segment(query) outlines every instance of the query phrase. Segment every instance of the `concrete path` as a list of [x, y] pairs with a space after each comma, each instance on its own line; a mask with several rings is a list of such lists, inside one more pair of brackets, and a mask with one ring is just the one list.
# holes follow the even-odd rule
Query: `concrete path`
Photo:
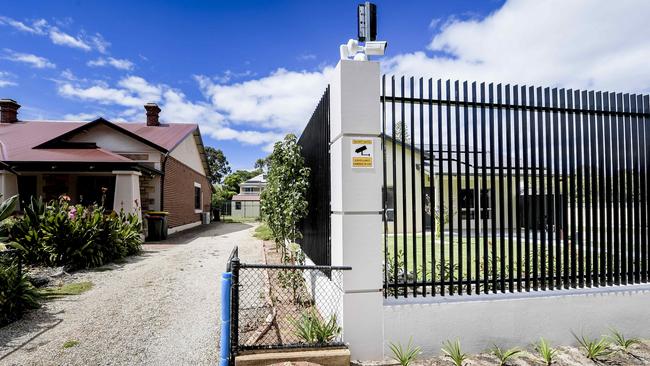
[[[234, 244], [239, 246], [242, 260], [250, 263], [259, 262], [262, 254], [261, 242], [252, 237], [253, 224], [217, 223], [177, 234], [164, 242], [145, 245], [142, 255], [129, 258], [125, 263], [108, 265], [95, 270], [78, 272], [72, 275], [72, 281], [93, 281], [94, 288], [80, 296], [71, 296], [46, 303], [41, 309], [31, 312], [22, 320], [0, 329], [0, 364], [5, 365], [213, 365], [218, 363], [220, 278], [225, 268], [226, 261]], [[77, 341], [77, 345], [67, 348], [63, 346], [66, 341]]]

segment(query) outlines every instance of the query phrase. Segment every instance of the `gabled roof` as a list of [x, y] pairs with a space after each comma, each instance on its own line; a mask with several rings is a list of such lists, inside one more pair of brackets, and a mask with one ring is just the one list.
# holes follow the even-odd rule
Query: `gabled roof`
[[[104, 125], [140, 142], [164, 153], [171, 151], [188, 136], [193, 133], [198, 134], [198, 124], [162, 124], [158, 126], [148, 126], [143, 123], [116, 123], [100, 118], [90, 122], [46, 121], [21, 121], [9, 124], [0, 124], [0, 162], [25, 162], [48, 161], [77, 162], [132, 162], [131, 160], [96, 146], [92, 143], [72, 143], [68, 141], [71, 137], [98, 125]], [[202, 154], [202, 142], [199, 149]]]
[[253, 185], [266, 184], [267, 180], [266, 179], [266, 174], [262, 173], [240, 184], [241, 185], [246, 185], [248, 184]]

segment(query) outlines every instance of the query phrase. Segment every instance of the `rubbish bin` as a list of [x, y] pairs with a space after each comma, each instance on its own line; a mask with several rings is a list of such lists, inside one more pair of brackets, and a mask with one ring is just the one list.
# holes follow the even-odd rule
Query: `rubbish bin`
[[150, 211], [145, 213], [145, 217], [147, 221], [148, 232], [147, 241], [157, 241], [166, 239], [168, 235], [168, 225], [167, 220], [168, 212], [160, 211]]

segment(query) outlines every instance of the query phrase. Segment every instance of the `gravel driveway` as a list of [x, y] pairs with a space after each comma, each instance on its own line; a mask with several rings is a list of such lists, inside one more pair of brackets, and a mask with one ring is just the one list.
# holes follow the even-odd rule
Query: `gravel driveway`
[[[251, 236], [253, 225], [217, 223], [187, 231], [159, 244], [145, 245], [143, 254], [128, 259], [125, 263], [108, 265], [97, 270], [78, 272], [72, 275], [74, 281], [93, 281], [94, 288], [80, 296], [71, 296], [46, 303], [42, 308], [26, 315], [24, 319], [0, 329], [0, 365], [212, 365], [218, 362], [220, 275], [224, 271], [227, 258], [234, 245], [239, 245], [242, 261], [259, 263], [261, 256], [261, 242]], [[80, 342], [75, 346], [64, 349], [63, 344], [72, 340]]]

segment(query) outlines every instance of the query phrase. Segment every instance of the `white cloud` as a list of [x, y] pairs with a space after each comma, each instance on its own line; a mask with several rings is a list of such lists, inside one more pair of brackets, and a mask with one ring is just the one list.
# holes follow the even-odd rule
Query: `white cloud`
[[301, 61], [315, 60], [317, 55], [309, 53], [304, 53], [306, 54], [302, 54], [297, 57], [298, 60]]
[[228, 120], [241, 124], [250, 124], [267, 129], [273, 129], [283, 131], [300, 131], [311, 114], [324, 90], [333, 71], [330, 66], [320, 71], [288, 71], [280, 68], [268, 76], [262, 78], [229, 85], [216, 84], [210, 79], [204, 76], [195, 76], [204, 95], [210, 99], [215, 108], [226, 116]]
[[0, 24], [9, 26], [19, 31], [24, 32], [35, 34], [45, 34], [43, 29], [47, 24], [46, 20], [41, 19], [34, 21], [30, 26], [25, 23], [5, 16], [0, 16]]
[[87, 65], [91, 67], [96, 67], [111, 66], [117, 69], [124, 70], [132, 70], [134, 66], [133, 62], [126, 59], [118, 59], [111, 57], [103, 58], [99, 58], [94, 60], [87, 61]]
[[82, 113], [71, 114], [67, 114], [63, 116], [63, 119], [67, 121], [90, 121], [95, 119], [102, 115], [101, 113], [88, 113], [80, 112]]
[[54, 68], [57, 66], [46, 58], [31, 54], [16, 52], [12, 50], [8, 49], [4, 49], [6, 54], [3, 58], [11, 61], [18, 62], [27, 63], [32, 67], [41, 69], [46, 68]]
[[91, 37], [91, 41], [95, 47], [99, 52], [103, 54], [106, 53], [108, 48], [111, 44], [111, 43], [105, 40], [101, 34], [97, 33], [95, 35]]
[[0, 71], [0, 88], [10, 86], [14, 86], [18, 85], [17, 83], [11, 80], [14, 76], [14, 75], [8, 72], [4, 72]]
[[[0, 16], [0, 25], [5, 25], [22, 32], [29, 33], [41, 36], [48, 36], [53, 44], [89, 51], [94, 49], [103, 54], [107, 52], [110, 42], [106, 41], [101, 34], [96, 33], [88, 38], [82, 28], [79, 35], [75, 37], [61, 30], [56, 26], [50, 25], [45, 19], [39, 19], [31, 22], [31, 25], [27, 22], [21, 21], [5, 16]], [[56, 24], [65, 28], [72, 24], [72, 20], [69, 18], [57, 21]]]
[[432, 40], [428, 47], [432, 54], [422, 51], [398, 55], [386, 59], [383, 66], [387, 72], [400, 74], [468, 80], [509, 82], [514, 83], [533, 83], [545, 86], [554, 86], [632, 91], [650, 91], [650, 74], [645, 70], [650, 54], [650, 40], [646, 35], [650, 30], [650, 25], [645, 16], [650, 9], [650, 2], [629, 0], [616, 2], [581, 0], [568, 1], [560, 0], [541, 1], [525, 0], [510, 0], [499, 9], [486, 17], [462, 20], [451, 18], [440, 27], [441, 31]]
[[52, 27], [49, 32], [49, 36], [51, 40], [54, 44], [61, 45], [73, 48], [77, 48], [85, 51], [89, 51], [93, 48], [90, 45], [80, 38], [74, 37], [66, 33], [61, 31], [57, 27]]

